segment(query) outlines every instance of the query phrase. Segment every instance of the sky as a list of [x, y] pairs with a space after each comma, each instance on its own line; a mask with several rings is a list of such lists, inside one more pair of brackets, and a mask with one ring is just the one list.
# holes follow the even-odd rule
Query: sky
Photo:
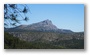
[[28, 22], [22, 21], [21, 24], [28, 25], [30, 24], [39, 22], [47, 19], [51, 20], [54, 25], [55, 25], [60, 29], [67, 29], [71, 30], [75, 32], [79, 32], [84, 31], [84, 5], [82, 4], [28, 4], [27, 6], [29, 7], [30, 11], [31, 12], [26, 15], [29, 16], [29, 21]]

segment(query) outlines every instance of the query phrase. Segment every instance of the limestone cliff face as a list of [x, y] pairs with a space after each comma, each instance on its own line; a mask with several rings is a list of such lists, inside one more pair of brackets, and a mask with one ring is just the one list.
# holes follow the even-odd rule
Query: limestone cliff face
[[37, 23], [35, 23], [31, 25], [27, 25], [29, 26], [25, 27], [25, 29], [32, 30], [36, 30], [40, 31], [38, 30], [42, 31], [55, 30], [59, 29], [54, 25], [52, 23], [50, 20], [45, 20]]

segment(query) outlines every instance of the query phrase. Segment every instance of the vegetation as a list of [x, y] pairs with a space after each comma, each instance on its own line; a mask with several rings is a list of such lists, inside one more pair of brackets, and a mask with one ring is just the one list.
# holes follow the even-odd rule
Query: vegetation
[[6, 32], [4, 34], [4, 48], [7, 49], [84, 49], [84, 40], [83, 39], [79, 39], [79, 40], [74, 38], [70, 40], [62, 40], [47, 42], [48, 41], [44, 42], [46, 41], [42, 42], [42, 40], [40, 41], [33, 41], [27, 42], [29, 41], [20, 40], [20, 39], [16, 37], [12, 37], [14, 36]]
[[29, 7], [25, 4], [4, 4], [4, 20], [5, 22], [4, 23], [5, 27], [10, 27], [8, 26], [12, 27], [10, 26], [17, 26], [15, 25], [20, 24], [20, 21], [24, 21], [22, 20], [27, 21], [28, 21], [29, 17], [27, 17], [27, 13], [31, 11], [30, 10]]

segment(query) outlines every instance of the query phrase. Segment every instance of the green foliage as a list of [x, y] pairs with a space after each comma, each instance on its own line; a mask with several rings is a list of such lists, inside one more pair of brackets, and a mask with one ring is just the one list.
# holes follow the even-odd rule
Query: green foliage
[[80, 40], [74, 39], [76, 40], [61, 40], [57, 42], [53, 42], [54, 45], [66, 47], [64, 48], [68, 49], [84, 49], [84, 40]]
[[[13, 37], [13, 36], [7, 33], [4, 33], [5, 35], [4, 35], [4, 47], [5, 49], [14, 49], [14, 48], [17, 49], [17, 48], [24, 48], [25, 44], [27, 44], [27, 43], [25, 43], [25, 41], [22, 41], [15, 37]], [[24, 44], [25, 43], [25, 44]]]
[[20, 21], [25, 20], [23, 21], [28, 21], [29, 19], [29, 17], [27, 17], [27, 13], [30, 12], [29, 7], [25, 4], [4, 4], [4, 20], [5, 22], [4, 23], [5, 27], [12, 26], [10, 25], [15, 26], [18, 24], [20, 24]]
[[[59, 47], [56, 47], [50, 44], [39, 42], [33, 42], [35, 41], [31, 42], [23, 41], [18, 38], [14, 37], [11, 35], [5, 32], [4, 35], [4, 48], [7, 49], [46, 49], [44, 48], [49, 49], [53, 48], [57, 48]], [[58, 48], [62, 48], [63, 47], [61, 47]]]
[[[76, 39], [66, 40], [62, 40], [49, 42], [45, 41], [43, 43], [41, 39], [41, 41], [36, 41], [38, 40], [30, 42], [21, 40], [19, 38], [15, 37], [14, 37], [10, 34], [5, 32], [4, 35], [4, 48], [7, 49], [84, 49], [84, 40], [82, 39], [80, 40]], [[62, 36], [62, 35], [61, 34], [61, 36]]]

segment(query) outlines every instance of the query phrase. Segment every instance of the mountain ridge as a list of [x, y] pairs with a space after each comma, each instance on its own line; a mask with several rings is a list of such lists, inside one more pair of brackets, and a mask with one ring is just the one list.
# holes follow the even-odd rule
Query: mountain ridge
[[[12, 28], [10, 28], [6, 31], [36, 31], [49, 32], [54, 32], [67, 33], [72, 33], [73, 31], [66, 29], [60, 29], [58, 28], [53, 24], [51, 20], [48, 19], [37, 23], [35, 23], [28, 25], [22, 25]], [[5, 27], [5, 29], [6, 29], [6, 28]]]

